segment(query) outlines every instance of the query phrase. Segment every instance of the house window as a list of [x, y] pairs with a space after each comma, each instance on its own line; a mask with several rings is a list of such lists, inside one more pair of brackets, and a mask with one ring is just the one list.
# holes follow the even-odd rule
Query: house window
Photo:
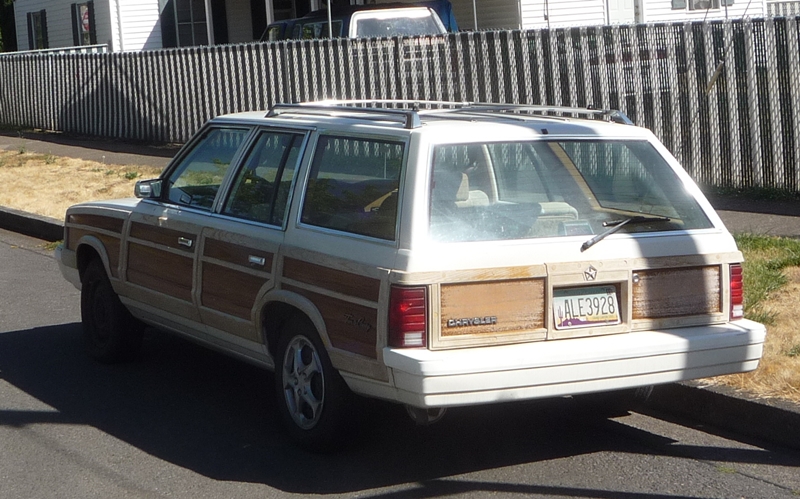
[[204, 0], [175, 0], [175, 21], [177, 29], [177, 46], [184, 46], [206, 45], [209, 43], [206, 19], [206, 12]]
[[721, 5], [724, 6], [732, 6], [735, 0], [672, 0], [671, 5], [673, 10], [685, 10], [694, 11], [715, 10], [719, 10]]
[[47, 31], [46, 10], [27, 13], [29, 50], [47, 49], [49, 45], [48, 42]]
[[83, 3], [76, 3], [71, 5], [72, 20], [73, 42], [76, 46], [97, 44], [94, 17], [94, 6], [92, 1]]
[[710, 9], [715, 10], [720, 8], [719, 0], [688, 0], [687, 4], [689, 10], [708, 10]]

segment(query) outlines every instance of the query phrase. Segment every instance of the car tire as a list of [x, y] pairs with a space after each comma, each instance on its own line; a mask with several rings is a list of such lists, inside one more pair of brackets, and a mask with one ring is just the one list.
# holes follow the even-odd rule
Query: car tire
[[293, 441], [300, 446], [313, 452], [330, 452], [341, 449], [352, 429], [349, 416], [352, 406], [352, 394], [339, 373], [334, 369], [314, 326], [305, 317], [295, 316], [288, 321], [283, 328], [278, 343], [275, 377], [276, 398], [284, 425]]
[[144, 325], [134, 318], [121, 302], [111, 285], [102, 262], [98, 259], [94, 259], [88, 264], [81, 277], [81, 315], [85, 348], [89, 356], [102, 363], [116, 363], [129, 360], [136, 356], [141, 347]]

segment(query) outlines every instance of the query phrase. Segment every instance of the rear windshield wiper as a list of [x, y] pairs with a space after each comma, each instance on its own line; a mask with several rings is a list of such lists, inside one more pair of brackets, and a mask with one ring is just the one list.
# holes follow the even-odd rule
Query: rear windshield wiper
[[634, 216], [626, 219], [608, 221], [603, 223], [603, 227], [609, 227], [609, 229], [599, 234], [584, 242], [581, 247], [581, 252], [585, 251], [608, 236], [614, 234], [626, 225], [651, 222], [667, 222], [671, 219], [667, 217], [639, 216]]

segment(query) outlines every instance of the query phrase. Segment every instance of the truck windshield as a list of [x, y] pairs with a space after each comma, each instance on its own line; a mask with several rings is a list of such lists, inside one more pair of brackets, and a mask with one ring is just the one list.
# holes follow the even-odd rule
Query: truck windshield
[[401, 8], [358, 12], [352, 15], [353, 32], [352, 36], [361, 38], [370, 37], [419, 36], [443, 34], [445, 30], [436, 13], [428, 8]]
[[590, 236], [604, 232], [610, 222], [631, 217], [646, 217], [643, 221], [624, 225], [620, 232], [649, 232], [712, 228], [710, 220], [663, 157], [646, 141], [598, 140], [540, 141], [445, 145], [434, 148], [430, 203], [430, 234], [434, 240], [448, 242], [578, 236]]

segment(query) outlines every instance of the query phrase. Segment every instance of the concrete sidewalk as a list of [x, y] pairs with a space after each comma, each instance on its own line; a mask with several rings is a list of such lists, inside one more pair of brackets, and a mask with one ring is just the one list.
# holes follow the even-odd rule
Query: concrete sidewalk
[[121, 165], [142, 165], [160, 167], [164, 167], [179, 149], [179, 145], [168, 145], [158, 146], [139, 143], [76, 137], [69, 136], [58, 133], [32, 132], [14, 133], [0, 131], [0, 150], [15, 151], [20, 151], [96, 161], [101, 163]]
[[[692, 419], [717, 428], [738, 433], [762, 442], [800, 449], [800, 404], [779, 400], [756, 400], [724, 386], [704, 386], [696, 382], [657, 386], [647, 406], [652, 409]], [[178, 150], [178, 146], [159, 146], [69, 137], [58, 134], [27, 133], [22, 136], [0, 133], [0, 150], [19, 150], [103, 162], [107, 164], [165, 166]], [[710, 199], [729, 231], [792, 237], [800, 237], [800, 202], [750, 200], [720, 197]], [[0, 207], [0, 228], [14, 231], [48, 241], [57, 241], [63, 237], [63, 221]]]

